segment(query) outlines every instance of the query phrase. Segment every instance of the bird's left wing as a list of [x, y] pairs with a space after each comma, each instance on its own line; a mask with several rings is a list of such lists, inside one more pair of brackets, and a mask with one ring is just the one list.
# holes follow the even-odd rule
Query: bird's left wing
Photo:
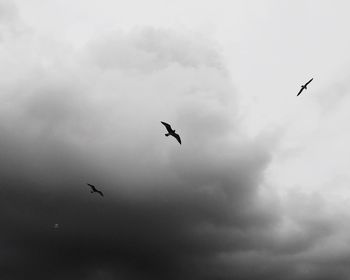
[[301, 88], [298, 93], [297, 95], [298, 97], [303, 90], [303, 88]]
[[312, 78], [306, 83], [305, 87], [306, 86], [310, 83], [312, 83], [310, 82], [314, 79]]
[[98, 190], [96, 191], [103, 197], [104, 196], [102, 192]]
[[173, 134], [173, 135], [177, 140], [180, 144], [181, 146], [181, 140], [180, 136], [176, 133]]

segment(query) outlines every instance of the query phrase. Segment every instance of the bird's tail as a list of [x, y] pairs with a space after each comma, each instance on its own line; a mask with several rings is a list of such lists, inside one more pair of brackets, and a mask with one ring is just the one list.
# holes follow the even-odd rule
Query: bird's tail
[[169, 135], [170, 137], [170, 133], [168, 133], [164, 135], [168, 137]]

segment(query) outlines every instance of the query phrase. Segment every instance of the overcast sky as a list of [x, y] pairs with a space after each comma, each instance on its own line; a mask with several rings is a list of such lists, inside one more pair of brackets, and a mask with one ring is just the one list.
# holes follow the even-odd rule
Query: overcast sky
[[[96, 280], [123, 279], [209, 279], [289, 279], [348, 279], [350, 250], [350, 146], [349, 120], [350, 116], [350, 40], [348, 34], [350, 4], [346, 1], [300, 0], [180, 1], [50, 0], [0, 0], [0, 157], [2, 161], [0, 168], [0, 279], [15, 280], [30, 276], [40, 279]], [[159, 121], [170, 122], [183, 139], [181, 147], [173, 138], [164, 137], [165, 129]], [[86, 183], [94, 184], [105, 193], [105, 197], [90, 193]], [[313, 81], [300, 96], [296, 97], [301, 85], [313, 77]]]

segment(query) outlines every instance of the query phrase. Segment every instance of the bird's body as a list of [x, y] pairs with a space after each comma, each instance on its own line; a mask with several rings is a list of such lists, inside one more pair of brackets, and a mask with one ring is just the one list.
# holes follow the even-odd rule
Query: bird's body
[[307, 89], [307, 85], [314, 79], [312, 77], [306, 84], [302, 85], [300, 90], [299, 91], [297, 95], [298, 97], [300, 95], [302, 91]]
[[96, 189], [97, 188], [93, 185], [88, 183], [86, 184], [91, 187], [91, 189], [90, 193], [95, 193], [93, 192], [99, 193], [102, 197], [103, 195], [103, 194], [100, 190]]
[[161, 122], [165, 127], [167, 130], [169, 132], [164, 135], [166, 136], [173, 136], [180, 144], [181, 146], [181, 140], [180, 136], [176, 133], [175, 134], [175, 130], [172, 129], [170, 124], [166, 123], [162, 121]]

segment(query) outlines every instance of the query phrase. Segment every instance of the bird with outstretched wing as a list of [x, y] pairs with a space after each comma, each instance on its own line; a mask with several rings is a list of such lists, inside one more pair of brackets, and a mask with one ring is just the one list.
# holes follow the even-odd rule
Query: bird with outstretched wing
[[301, 86], [301, 88], [298, 93], [297, 95], [298, 97], [305, 88], [306, 91], [307, 88], [307, 84], [308, 86], [309, 82], [310, 84], [313, 79], [312, 77], [307, 83]]
[[175, 130], [172, 129], [170, 124], [169, 124], [165, 122], [161, 121], [162, 124], [164, 125], [168, 132], [168, 133], [164, 135], [166, 136], [173, 136], [180, 144], [181, 146], [181, 140], [180, 136], [176, 133], [175, 134]]
[[94, 185], [87, 183], [88, 187], [89, 185], [91, 189], [90, 193], [94, 193], [94, 192], [98, 193], [102, 196], [104, 196], [102, 192], [100, 190], [96, 189], [96, 187]]

